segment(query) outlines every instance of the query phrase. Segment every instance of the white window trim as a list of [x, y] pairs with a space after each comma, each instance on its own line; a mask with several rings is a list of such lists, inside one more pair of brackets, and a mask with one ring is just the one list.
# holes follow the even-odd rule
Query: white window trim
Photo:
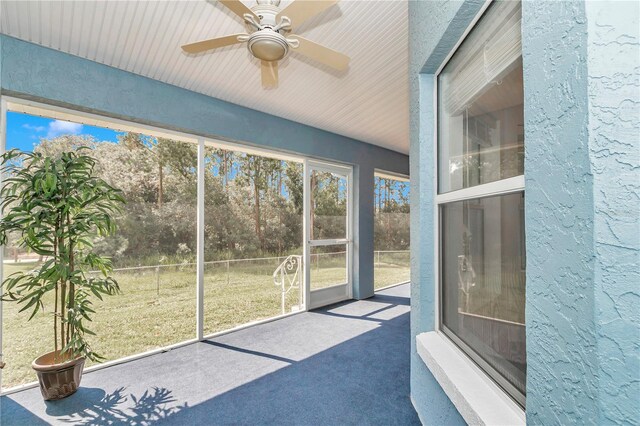
[[342, 239], [335, 239], [313, 240], [309, 240], [308, 243], [311, 247], [329, 246], [336, 245], [345, 245], [352, 241], [349, 239], [344, 238]]
[[393, 180], [401, 182], [405, 182], [409, 183], [410, 181], [410, 177], [411, 176], [402, 174], [390, 172], [375, 168], [374, 173], [374, 177], [378, 177], [380, 178]]
[[513, 177], [462, 189], [454, 191], [436, 195], [436, 205], [440, 205], [458, 201], [463, 201], [468, 200], [509, 194], [511, 193], [524, 191], [525, 187], [525, 182], [524, 175], [520, 175]]
[[462, 351], [442, 333], [436, 331], [421, 334], [416, 337], [417, 352], [467, 423], [473, 425], [522, 425], [526, 424], [525, 412], [490, 378], [474, 363], [470, 361], [467, 355]]
[[[416, 338], [417, 351], [444, 391], [468, 424], [526, 424], [526, 411], [484, 371], [459, 347], [442, 331], [440, 304], [441, 299], [440, 288], [440, 205], [451, 202], [524, 191], [525, 187], [525, 180], [523, 175], [445, 193], [439, 195], [438, 118], [438, 76], [490, 6], [494, 0], [485, 0], [484, 4], [434, 74], [433, 103], [434, 118], [433, 135], [433, 146], [434, 170], [433, 191], [435, 195], [434, 218], [434, 258], [435, 296], [434, 317], [435, 331], [419, 334]], [[498, 421], [499, 417], [505, 421]]]

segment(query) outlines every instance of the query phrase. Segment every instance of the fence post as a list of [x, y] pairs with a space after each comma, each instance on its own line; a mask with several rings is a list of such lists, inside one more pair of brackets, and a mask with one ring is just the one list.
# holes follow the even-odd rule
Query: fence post
[[[280, 271], [280, 275], [281, 289], [280, 287], [281, 295], [281, 310], [283, 315], [285, 314], [286, 306], [285, 283], [284, 285], [285, 275], [283, 268]], [[279, 255], [277, 258], [278, 267], [281, 267], [282, 265], [281, 257]], [[288, 257], [285, 257], [285, 263], [287, 258]]]
[[160, 267], [158, 266], [157, 265], [155, 269], [156, 271], [156, 280], [157, 294], [159, 297], [160, 289]]
[[286, 306], [285, 307], [286, 303], [285, 282], [285, 278], [284, 271], [281, 271], [280, 275], [281, 283], [281, 304], [282, 312], [283, 316], [285, 314]]
[[230, 262], [231, 261], [227, 260], [226, 264], [227, 282], [228, 287], [230, 283], [230, 270], [229, 272], [230, 266]]
[[299, 273], [297, 276], [297, 282], [299, 289], [299, 293], [298, 310], [300, 311], [304, 305], [305, 301], [305, 291], [306, 291], [304, 275], [306, 272], [304, 264], [304, 256], [298, 256], [298, 269]]

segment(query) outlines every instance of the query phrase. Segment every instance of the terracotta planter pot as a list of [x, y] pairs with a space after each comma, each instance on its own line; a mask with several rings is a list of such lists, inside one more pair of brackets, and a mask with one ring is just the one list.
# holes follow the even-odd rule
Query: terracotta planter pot
[[33, 361], [32, 368], [36, 371], [40, 385], [41, 392], [43, 396], [44, 400], [56, 400], [64, 398], [76, 392], [79, 387], [85, 362], [85, 358], [81, 357], [59, 361], [58, 357], [59, 352], [51, 352], [41, 356]]

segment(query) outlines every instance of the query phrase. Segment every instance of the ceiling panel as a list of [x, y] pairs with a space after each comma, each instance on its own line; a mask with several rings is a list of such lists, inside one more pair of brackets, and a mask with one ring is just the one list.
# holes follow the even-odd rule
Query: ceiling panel
[[[252, 57], [243, 45], [231, 46], [200, 55], [186, 55], [179, 48], [183, 44], [245, 31], [239, 18], [217, 2], [195, 1], [24, 1], [0, 0], [0, 32], [15, 37], [231, 102], [344, 135], [408, 154], [408, 87], [407, 4], [405, 0], [343, 0], [297, 28], [295, 32], [309, 39], [351, 56], [350, 68], [345, 72], [338, 72], [293, 53], [280, 62], [280, 81], [278, 89], [264, 90], [261, 86], [259, 61]], [[285, 8], [289, 1], [282, 1], [281, 6]], [[249, 6], [255, 3], [244, 1]]]

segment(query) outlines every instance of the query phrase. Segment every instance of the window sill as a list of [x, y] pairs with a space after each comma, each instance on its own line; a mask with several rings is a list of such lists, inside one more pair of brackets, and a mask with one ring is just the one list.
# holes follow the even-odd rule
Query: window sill
[[440, 333], [434, 331], [420, 334], [416, 338], [417, 352], [467, 423], [473, 425], [522, 425], [526, 424], [525, 412], [470, 360], [448, 339]]

